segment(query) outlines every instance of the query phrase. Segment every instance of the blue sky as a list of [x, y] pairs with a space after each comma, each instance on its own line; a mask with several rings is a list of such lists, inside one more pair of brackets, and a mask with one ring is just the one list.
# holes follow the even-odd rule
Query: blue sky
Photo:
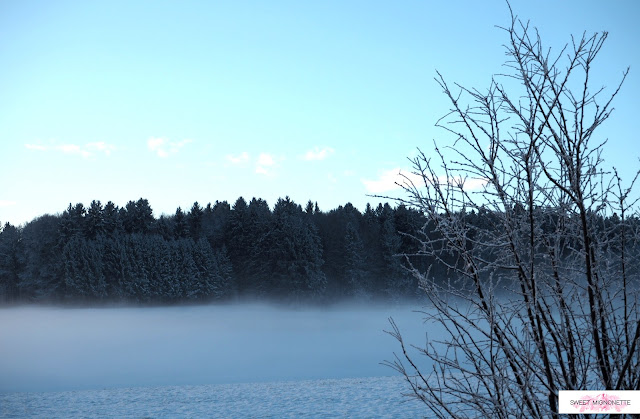
[[[140, 197], [148, 198], [156, 216], [200, 203], [261, 197], [271, 203], [287, 195], [302, 205], [312, 198], [325, 211], [350, 202], [362, 210], [367, 202], [379, 202], [366, 194], [391, 194], [396, 172], [409, 167], [407, 159], [419, 147], [428, 150], [434, 139], [445, 135], [433, 126], [449, 107], [433, 78], [437, 68], [449, 81], [480, 88], [488, 86], [492, 74], [503, 70], [505, 34], [494, 26], [508, 24], [508, 10], [503, 0], [446, 2], [424, 1], [273, 1], [265, 2], [163, 1], [30, 2], [4, 0], [0, 8], [0, 223], [21, 224], [41, 214], [61, 212], [69, 203], [111, 200], [121, 206]], [[638, 137], [634, 125], [640, 89], [640, 3], [633, 1], [514, 1], [510, 3], [521, 18], [530, 19], [550, 46], [561, 47], [574, 34], [606, 30], [610, 31], [593, 83], [614, 87], [626, 66], [632, 66], [629, 77], [615, 104], [616, 111], [600, 132], [610, 140], [605, 158], [629, 178], [638, 164]]]

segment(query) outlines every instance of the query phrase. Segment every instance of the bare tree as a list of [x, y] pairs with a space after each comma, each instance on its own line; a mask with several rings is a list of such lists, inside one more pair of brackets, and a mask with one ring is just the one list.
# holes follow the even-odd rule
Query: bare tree
[[[593, 89], [590, 84], [593, 64], [607, 37], [606, 32], [574, 39], [557, 54], [543, 46], [538, 31], [511, 14], [511, 25], [503, 29], [508, 36], [506, 74], [495, 76], [486, 92], [448, 84], [439, 72], [436, 79], [451, 103], [450, 112], [436, 123], [455, 139], [448, 148], [435, 143], [432, 155], [421, 152], [412, 161], [414, 173], [403, 177], [407, 198], [399, 200], [421, 210], [428, 221], [421, 231], [411, 236], [421, 244], [418, 255], [431, 257], [453, 273], [451, 282], [414, 270], [432, 307], [425, 311], [426, 320], [443, 329], [445, 338], [431, 341], [417, 350], [428, 358], [428, 371], [420, 367], [420, 360], [411, 355], [394, 321], [390, 333], [401, 343], [402, 355], [387, 363], [405, 376], [415, 397], [421, 399], [436, 417], [558, 417], [558, 390], [640, 389], [640, 312], [638, 304], [638, 267], [629, 264], [639, 260], [636, 203], [630, 199], [631, 187], [625, 189], [616, 172], [604, 170], [602, 154], [606, 142], [596, 136], [597, 129], [612, 114], [612, 103], [627, 75], [627, 68], [613, 92], [605, 96], [605, 88]], [[417, 174], [422, 182], [411, 182]], [[480, 191], [469, 187], [482, 184]]]

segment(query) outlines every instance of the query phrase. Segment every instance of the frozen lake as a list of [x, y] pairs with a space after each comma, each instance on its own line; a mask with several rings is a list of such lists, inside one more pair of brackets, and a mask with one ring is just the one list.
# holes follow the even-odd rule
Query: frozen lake
[[387, 317], [393, 316], [409, 342], [423, 344], [425, 328], [415, 306], [342, 306], [327, 308], [284, 308], [261, 304], [224, 305], [150, 308], [81, 308], [21, 307], [0, 309], [0, 415], [53, 417], [76, 416], [90, 417], [130, 415], [140, 417], [201, 416], [220, 415], [265, 417], [298, 416], [308, 409], [320, 416], [378, 416], [424, 412], [419, 403], [400, 396], [408, 390], [394, 371], [379, 364], [399, 349], [394, 339], [382, 331], [388, 328]]

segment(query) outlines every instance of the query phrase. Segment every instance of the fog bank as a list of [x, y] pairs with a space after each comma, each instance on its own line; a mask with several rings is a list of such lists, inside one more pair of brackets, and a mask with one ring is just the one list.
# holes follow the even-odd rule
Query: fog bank
[[329, 308], [285, 308], [261, 304], [235, 304], [202, 306], [139, 308], [60, 308], [27, 306], [0, 309], [0, 392], [29, 391], [51, 391], [142, 386], [187, 385], [395, 375], [394, 371], [380, 364], [383, 360], [392, 358], [399, 348], [396, 341], [382, 330], [389, 329], [387, 318], [393, 316], [409, 342], [423, 344], [425, 330], [420, 313], [412, 312], [420, 306], [341, 306]]

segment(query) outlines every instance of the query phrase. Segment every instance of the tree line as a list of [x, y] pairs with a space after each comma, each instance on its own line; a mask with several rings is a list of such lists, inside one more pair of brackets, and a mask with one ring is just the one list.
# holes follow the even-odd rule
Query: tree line
[[80, 203], [70, 206], [60, 214], [41, 216], [19, 227], [6, 223], [0, 232], [0, 300], [7, 302], [43, 301], [50, 302], [117, 302], [166, 303], [219, 300], [240, 297], [330, 301], [342, 298], [370, 299], [375, 298], [399, 299], [415, 297], [419, 291], [417, 282], [405, 267], [401, 254], [416, 253], [415, 244], [400, 232], [417, 230], [425, 222], [420, 213], [402, 205], [393, 208], [388, 204], [368, 205], [363, 213], [349, 203], [324, 213], [311, 200], [303, 207], [287, 197], [278, 200], [272, 210], [264, 199], [254, 198], [249, 202], [239, 197], [233, 205], [225, 201], [203, 206], [196, 202], [187, 212], [178, 207], [175, 214], [155, 217], [147, 199], [131, 200], [123, 207], [94, 200], [88, 207]]
[[[327, 301], [349, 298], [365, 300], [415, 298], [421, 294], [420, 285], [408, 266], [416, 272], [427, 272], [443, 281], [451, 279], [459, 260], [444, 247], [438, 258], [422, 254], [420, 247], [426, 238], [432, 243], [444, 242], [436, 226], [429, 223], [422, 212], [404, 205], [380, 204], [375, 208], [368, 204], [363, 213], [349, 203], [327, 212], [321, 211], [316, 203], [308, 202], [304, 208], [287, 197], [278, 200], [272, 210], [264, 199], [254, 198], [248, 203], [241, 197], [232, 205], [225, 201], [203, 207], [196, 202], [187, 212], [178, 207], [174, 215], [155, 217], [147, 199], [131, 201], [121, 208], [110, 202], [104, 205], [95, 199], [87, 208], [81, 203], [70, 205], [62, 214], [41, 216], [19, 227], [6, 223], [0, 232], [0, 302], [48, 301], [171, 303], [193, 301], [206, 301], [245, 297]], [[482, 208], [468, 212], [463, 209], [458, 213], [470, 225], [469, 244], [477, 233], [499, 227], [496, 219], [500, 214]], [[617, 225], [617, 214], [593, 221], [604, 230], [612, 231], [611, 225]], [[536, 218], [553, 220], [553, 209], [539, 209]], [[523, 209], [515, 207], [513, 214], [519, 214]], [[626, 220], [639, 227], [637, 219]]]

